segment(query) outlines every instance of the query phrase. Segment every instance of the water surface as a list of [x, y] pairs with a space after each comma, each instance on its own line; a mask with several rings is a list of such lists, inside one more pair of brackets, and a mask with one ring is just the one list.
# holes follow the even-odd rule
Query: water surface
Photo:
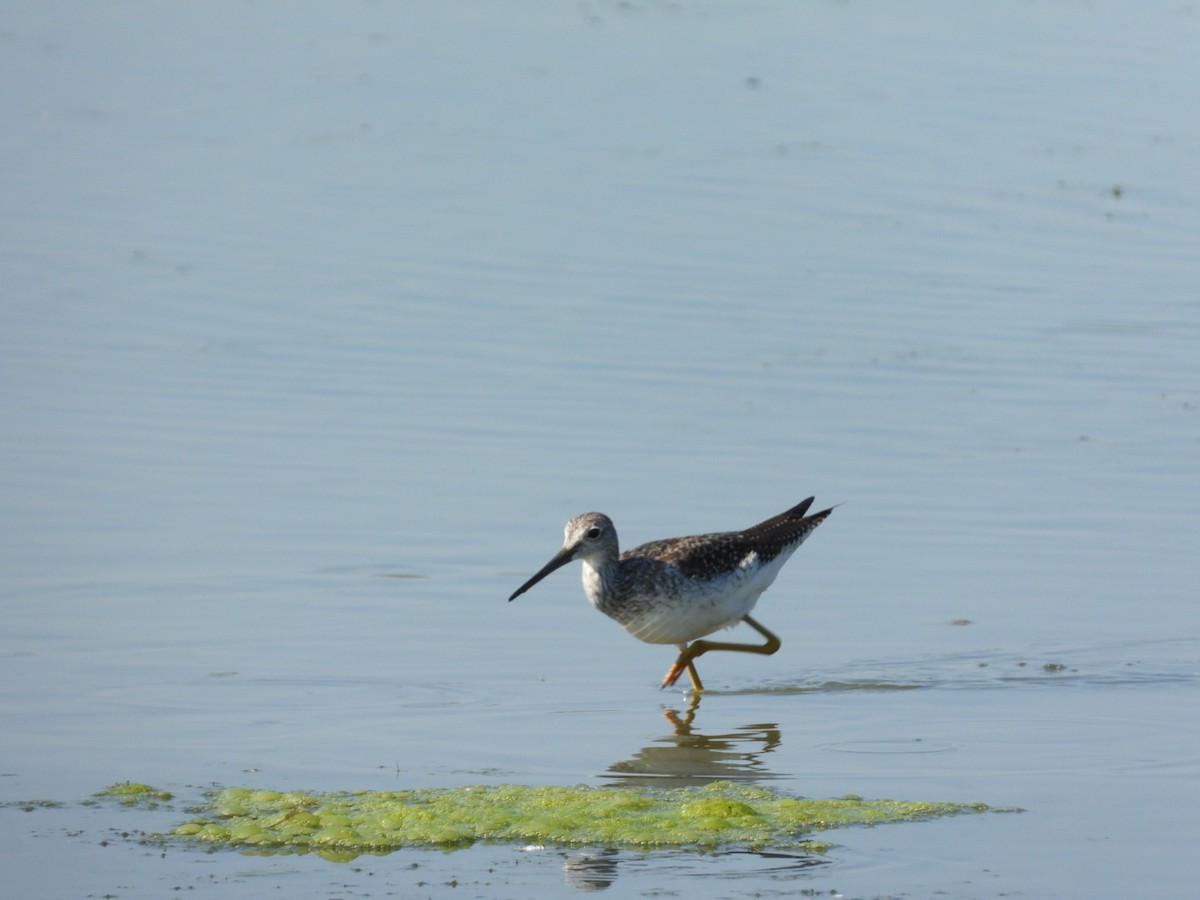
[[[1179, 4], [1013, 4], [967, 11], [948, 3], [886, 4], [343, 4], [299, 10], [237, 1], [179, 8], [133, 2], [89, 7], [16, 3], [0, 31], [0, 107], [4, 110], [0, 333], [2, 800], [59, 799], [62, 809], [2, 808], [5, 880], [22, 896], [373, 894], [531, 897], [611, 883], [627, 895], [763, 896], [837, 890], [848, 896], [1190, 896], [1195, 884], [1200, 731], [1197, 721], [1200, 342], [1197, 15]], [[76, 805], [115, 780], [147, 781], [187, 797], [212, 784], [331, 790], [516, 783], [681, 783], [721, 776], [804, 795], [974, 801], [1025, 812], [833, 833], [827, 858], [480, 847], [447, 855], [415, 850], [339, 866], [320, 860], [166, 851], [113, 837], [180, 818]], [[713, 654], [700, 660], [709, 694], [698, 703], [656, 688], [672, 654], [634, 641], [586, 605], [575, 573], [560, 572], [511, 605], [504, 599], [557, 549], [564, 520], [589, 508], [612, 515], [625, 543], [750, 525], [811, 495], [839, 507], [784, 571], [755, 614], [785, 641], [773, 658]]]

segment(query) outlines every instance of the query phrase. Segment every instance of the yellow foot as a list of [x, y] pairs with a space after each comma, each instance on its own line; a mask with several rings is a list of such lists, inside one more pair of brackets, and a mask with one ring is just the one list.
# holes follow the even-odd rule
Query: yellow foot
[[681, 655], [680, 659], [673, 664], [660, 686], [661, 689], [674, 685], [684, 671], [688, 672], [693, 691], [698, 693], [704, 690], [693, 662]]
[[673, 685], [688, 667], [686, 663], [676, 662], [669, 670], [659, 688], [665, 688]]

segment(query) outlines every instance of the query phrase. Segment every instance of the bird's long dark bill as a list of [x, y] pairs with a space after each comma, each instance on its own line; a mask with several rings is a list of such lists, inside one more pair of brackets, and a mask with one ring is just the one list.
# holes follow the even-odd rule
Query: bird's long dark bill
[[539, 571], [509, 597], [510, 602], [548, 575], [571, 561], [574, 548], [565, 547], [557, 554]]

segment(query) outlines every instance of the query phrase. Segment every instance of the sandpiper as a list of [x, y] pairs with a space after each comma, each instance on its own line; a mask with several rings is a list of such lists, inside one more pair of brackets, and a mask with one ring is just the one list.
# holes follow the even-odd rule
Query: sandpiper
[[[640, 640], [656, 644], [675, 644], [681, 652], [662, 682], [662, 687], [673, 685], [686, 669], [695, 692], [704, 690], [693, 661], [700, 655], [713, 650], [774, 654], [782, 644], [778, 637], [749, 616], [760, 594], [769, 587], [786, 561], [807, 537], [832, 512], [832, 508], [806, 516], [814, 498], [810, 497], [788, 511], [741, 531], [704, 534], [649, 542], [620, 554], [616, 530], [608, 516], [593, 511], [574, 517], [564, 526], [564, 547], [539, 571], [509, 597], [510, 602], [552, 572], [574, 560], [581, 559], [583, 587], [590, 602]], [[718, 630], [734, 626], [743, 621], [766, 638], [764, 644], [744, 644], [697, 640]]]

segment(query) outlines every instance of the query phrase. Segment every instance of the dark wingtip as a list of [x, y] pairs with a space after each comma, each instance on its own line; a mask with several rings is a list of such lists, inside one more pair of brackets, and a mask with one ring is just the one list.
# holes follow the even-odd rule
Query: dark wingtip
[[817, 516], [826, 516], [833, 512], [837, 508], [844, 504], [844, 502], [840, 502], [828, 508], [812, 515]]
[[812, 514], [805, 517], [805, 521], [811, 521], [818, 525], [825, 520], [833, 511], [837, 507], [835, 506]]

